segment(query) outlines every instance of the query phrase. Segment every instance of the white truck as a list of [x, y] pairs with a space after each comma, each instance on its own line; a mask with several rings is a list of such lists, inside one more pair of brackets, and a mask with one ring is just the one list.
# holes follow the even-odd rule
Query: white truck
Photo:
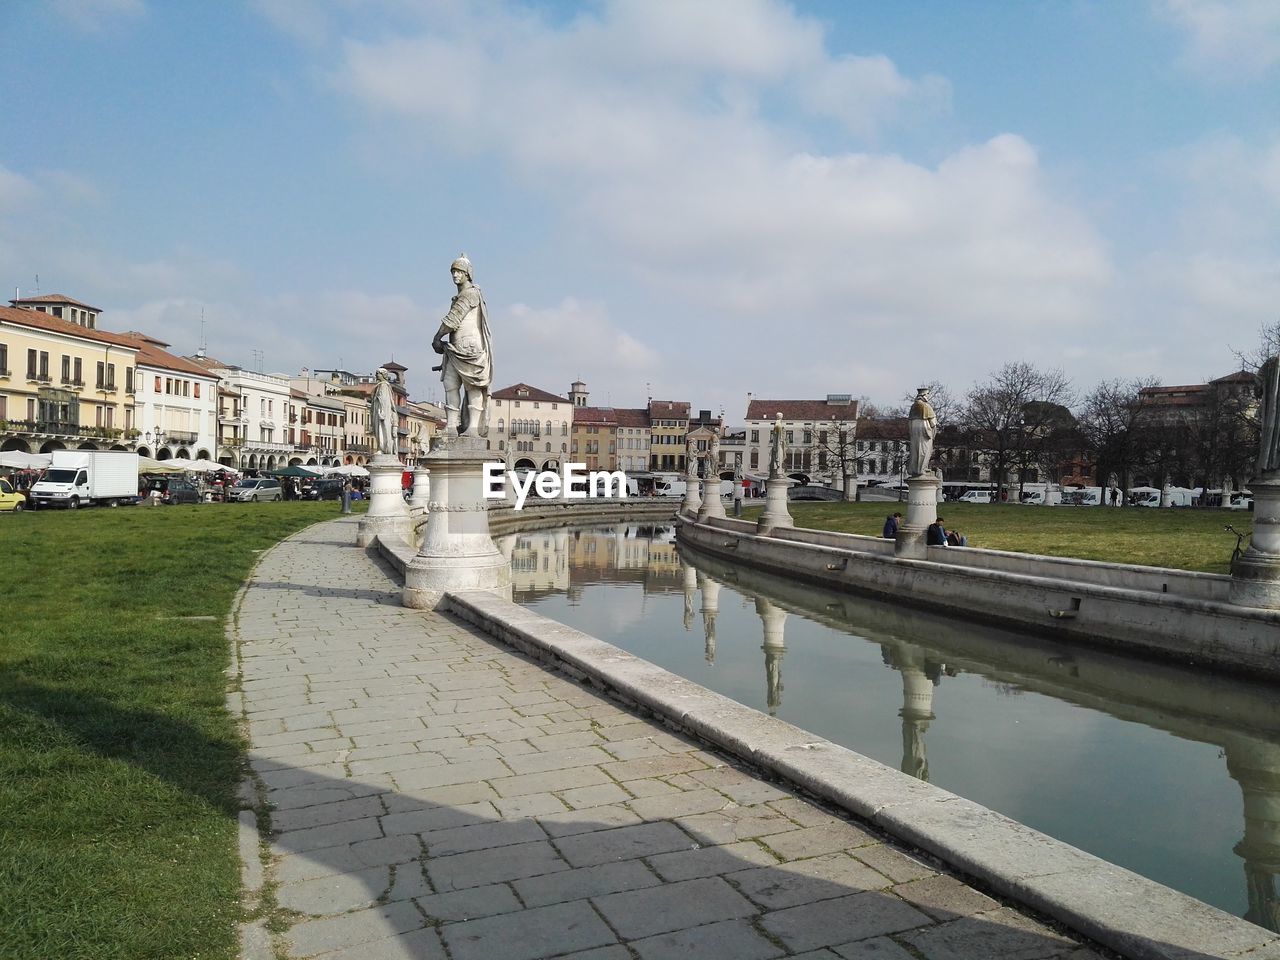
[[122, 502], [134, 502], [138, 494], [139, 462], [137, 453], [124, 451], [56, 450], [52, 454], [52, 461], [43, 478], [32, 486], [29, 498], [32, 509], [55, 507], [74, 509], [93, 504], [115, 506]]

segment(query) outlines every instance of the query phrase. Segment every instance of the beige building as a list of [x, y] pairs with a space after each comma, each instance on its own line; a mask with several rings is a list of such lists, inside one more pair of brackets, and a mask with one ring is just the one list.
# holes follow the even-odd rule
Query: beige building
[[690, 404], [686, 402], [663, 401], [650, 399], [647, 409], [650, 429], [650, 444], [649, 457], [650, 469], [654, 471], [683, 472], [685, 468], [685, 439], [689, 429]]
[[492, 393], [489, 415], [488, 449], [502, 453], [511, 466], [537, 470], [557, 470], [569, 458], [573, 412], [571, 400], [523, 383], [518, 383]]
[[746, 470], [753, 473], [767, 472], [770, 460], [770, 437], [775, 418], [780, 412], [785, 433], [786, 450], [784, 472], [797, 477], [802, 476], [815, 483], [830, 483], [840, 475], [842, 461], [855, 461], [858, 412], [858, 403], [848, 395], [831, 394], [824, 400], [772, 400], [748, 398], [746, 421]]
[[100, 310], [59, 294], [11, 301], [12, 307], [0, 307], [0, 449], [35, 453], [67, 448], [135, 450], [140, 433], [135, 414], [135, 380], [139, 344], [129, 337], [96, 329]]

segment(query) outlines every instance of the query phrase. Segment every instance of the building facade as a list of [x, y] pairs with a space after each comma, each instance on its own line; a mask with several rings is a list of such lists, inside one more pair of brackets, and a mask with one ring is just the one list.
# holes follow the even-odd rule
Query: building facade
[[218, 377], [204, 366], [166, 351], [167, 343], [141, 333], [130, 333], [138, 345], [135, 397], [136, 422], [141, 433], [137, 440], [139, 453], [163, 460], [175, 457], [189, 459], [215, 459], [218, 445]]
[[512, 468], [539, 470], [558, 470], [570, 455], [573, 409], [571, 400], [523, 383], [518, 383], [492, 393], [489, 415], [488, 449], [502, 453]]
[[753, 473], [767, 472], [770, 461], [770, 437], [775, 420], [780, 413], [786, 442], [784, 471], [795, 478], [814, 483], [829, 484], [839, 482], [844, 464], [856, 459], [858, 404], [847, 394], [829, 394], [825, 400], [786, 400], [756, 399], [749, 395], [746, 418], [745, 469]]

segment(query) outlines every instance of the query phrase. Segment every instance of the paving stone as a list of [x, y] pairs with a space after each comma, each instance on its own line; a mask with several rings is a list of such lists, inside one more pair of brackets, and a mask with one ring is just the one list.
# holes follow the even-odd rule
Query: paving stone
[[614, 758], [618, 760], [628, 760], [657, 757], [664, 757], [673, 756], [670, 752], [647, 738], [603, 743], [603, 748]]
[[536, 841], [519, 845], [465, 853], [428, 860], [428, 874], [436, 890], [440, 892], [518, 879], [568, 869], [569, 865], [547, 841]]
[[771, 833], [765, 840], [768, 846], [786, 860], [815, 856], [880, 842], [864, 830], [849, 823], [837, 820], [827, 824], [781, 833]]
[[416, 903], [430, 921], [441, 923], [473, 919], [522, 910], [523, 906], [507, 884], [496, 884], [418, 897]]
[[595, 905], [622, 938], [632, 940], [722, 920], [755, 915], [757, 909], [720, 878], [711, 877], [606, 895], [592, 899]]
[[721, 764], [710, 768], [691, 772], [689, 776], [699, 784], [717, 790], [743, 806], [789, 798], [793, 795], [778, 786], [749, 775], [732, 767]]
[[523, 910], [519, 913], [446, 924], [439, 929], [453, 960], [534, 960], [574, 950], [579, 950], [616, 943], [617, 939], [586, 901], [579, 901]]
[[592, 766], [582, 768], [518, 776], [502, 777], [489, 780], [489, 785], [504, 797], [517, 796], [533, 793], [561, 791], [570, 788], [594, 785], [611, 782], [607, 776], [596, 767]]
[[627, 807], [619, 805], [591, 807], [586, 810], [562, 811], [538, 817], [538, 821], [552, 838], [595, 831], [611, 827], [626, 826], [640, 823], [641, 819]]
[[665, 880], [676, 881], [708, 876], [738, 873], [755, 865], [772, 865], [777, 863], [776, 859], [769, 851], [753, 841], [744, 841], [739, 843], [693, 849], [658, 855], [648, 858], [650, 864]]
[[559, 796], [573, 808], [578, 809], [594, 807], [626, 801], [631, 799], [631, 794], [615, 783], [610, 782], [593, 786], [567, 789], [559, 792]]
[[956, 879], [945, 874], [893, 886], [892, 892], [939, 920], [950, 920], [977, 913], [995, 910], [1000, 906], [997, 902]]
[[835, 954], [844, 960], [919, 960], [916, 956], [888, 937], [878, 937], [842, 945], [832, 948]]
[[348, 820], [338, 823], [286, 832], [273, 839], [273, 846], [295, 853], [343, 844], [349, 844], [381, 836], [382, 832], [377, 817], [370, 816], [359, 819]]
[[628, 860], [575, 869], [547, 875], [514, 881], [513, 886], [527, 905], [536, 906], [600, 896], [617, 892], [654, 886], [662, 882], [641, 860]]
[[689, 755], [669, 756], [644, 758], [602, 764], [601, 769], [613, 779], [623, 782], [633, 780], [664, 776], [698, 770], [705, 770], [706, 766], [701, 760]]
[[566, 807], [563, 801], [552, 793], [540, 793], [516, 797], [495, 799], [494, 805], [504, 819], [516, 819], [526, 817], [537, 817], [566, 811]]
[[873, 868], [895, 883], [906, 882], [936, 875], [938, 871], [923, 861], [902, 852], [893, 847], [883, 843], [851, 849], [850, 854]]
[[346, 798], [336, 802], [312, 805], [284, 810], [276, 809], [270, 816], [272, 829], [281, 833], [380, 815], [384, 812], [382, 803], [378, 795], [360, 798]]
[[744, 807], [730, 805], [714, 812], [676, 818], [675, 822], [702, 844], [711, 845], [736, 842], [795, 830], [795, 825], [789, 820], [766, 806]]
[[863, 891], [883, 889], [890, 884], [882, 875], [843, 853], [838, 853], [734, 873], [729, 877], [730, 881], [749, 898], [764, 908], [774, 910]]
[[827, 812], [810, 802], [793, 797], [789, 797], [778, 800], [769, 801], [768, 806], [804, 827], [818, 826], [829, 822], [833, 815]]
[[648, 797], [642, 797], [631, 801], [628, 806], [645, 820], [671, 819], [721, 810], [731, 802], [718, 792], [708, 789], [703, 789]]
[[479, 802], [496, 800], [498, 794], [485, 782], [474, 782], [437, 787], [427, 787], [410, 790], [400, 789], [384, 795], [383, 801], [388, 813], [406, 812], [430, 808], [436, 806], [461, 806]]
[[683, 849], [689, 849], [693, 844], [688, 835], [669, 822], [657, 822], [557, 839], [556, 844], [569, 864], [576, 867], [636, 858]]
[[486, 801], [480, 803], [466, 804], [458, 806], [435, 806], [388, 815], [382, 817], [382, 828], [387, 835], [406, 834], [416, 834], [491, 822], [497, 819], [496, 809]]
[[446, 954], [438, 933], [435, 929], [429, 928], [378, 940], [324, 955], [323, 960], [446, 960]]
[[494, 848], [545, 839], [546, 835], [536, 820], [528, 819], [514, 820], [500, 820], [457, 828], [436, 830], [423, 835], [430, 856], [434, 858], [475, 850]]
[[283, 937], [296, 955], [306, 956], [379, 940], [421, 928], [425, 923], [421, 913], [410, 903], [406, 902], [321, 919], [305, 921], [290, 928]]
[[632, 960], [632, 954], [627, 948], [619, 944], [563, 955], [558, 960]]
[[403, 772], [395, 775], [396, 782], [399, 787], [407, 790], [416, 791], [434, 787], [446, 786], [509, 776], [510, 771], [503, 761], [494, 759], [438, 765]]
[[277, 888], [276, 899], [282, 908], [318, 916], [328, 916], [373, 906], [389, 886], [389, 867], [376, 867], [359, 871], [338, 873], [296, 883], [284, 883]]
[[747, 920], [732, 920], [716, 923], [711, 923], [632, 942], [630, 946], [637, 952], [642, 960], [668, 960], [675, 957], [687, 957], [699, 960], [762, 960], [782, 956], [784, 952], [772, 942], [759, 934]]
[[975, 957], [999, 957], [1003, 960], [1037, 960], [1057, 956], [1075, 946], [1073, 942], [1010, 909], [1003, 909], [905, 933], [896, 938], [908, 944], [927, 960], [968, 960]]

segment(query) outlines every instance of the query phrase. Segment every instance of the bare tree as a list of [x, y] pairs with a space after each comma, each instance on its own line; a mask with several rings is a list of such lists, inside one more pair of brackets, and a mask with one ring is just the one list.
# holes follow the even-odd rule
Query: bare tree
[[987, 383], [976, 386], [970, 391], [963, 408], [962, 419], [969, 432], [972, 444], [989, 456], [998, 499], [1000, 488], [1006, 481], [1010, 466], [1029, 462], [1045, 431], [1061, 409], [1072, 402], [1071, 383], [1059, 369], [1043, 371], [1026, 362], [1010, 362], [1001, 367]]
[[1113, 379], [1102, 382], [1083, 399], [1077, 414], [1077, 422], [1086, 445], [1094, 454], [1100, 483], [1112, 474], [1116, 475], [1123, 490], [1128, 490], [1133, 472], [1144, 459], [1150, 444], [1150, 419], [1146, 416], [1148, 402], [1143, 392], [1146, 388], [1158, 386], [1159, 380], [1149, 377], [1129, 380]]

